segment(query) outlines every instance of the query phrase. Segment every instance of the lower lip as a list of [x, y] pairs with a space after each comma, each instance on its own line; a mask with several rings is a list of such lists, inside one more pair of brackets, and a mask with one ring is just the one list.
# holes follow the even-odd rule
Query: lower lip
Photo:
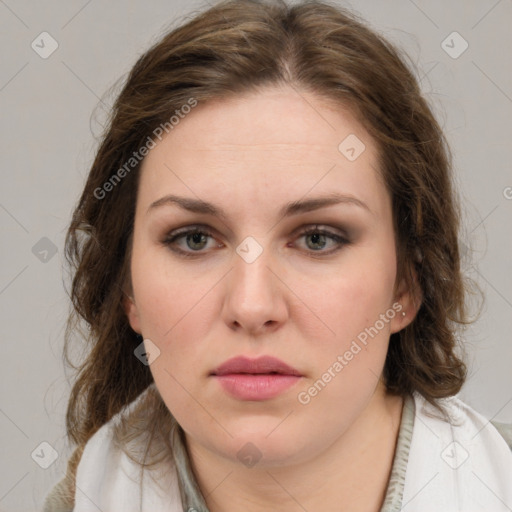
[[260, 401], [270, 399], [279, 395], [291, 387], [301, 379], [301, 376], [276, 374], [228, 374], [220, 376], [214, 376], [224, 389], [224, 390], [237, 399], [245, 400]]

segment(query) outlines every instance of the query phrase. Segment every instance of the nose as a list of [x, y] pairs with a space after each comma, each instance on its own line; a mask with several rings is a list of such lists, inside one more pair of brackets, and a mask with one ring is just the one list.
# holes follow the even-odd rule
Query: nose
[[223, 313], [224, 320], [230, 329], [243, 331], [253, 336], [263, 335], [275, 331], [284, 324], [289, 315], [286, 294], [287, 288], [272, 264], [271, 258], [265, 249], [256, 260], [249, 263], [237, 254], [234, 255], [234, 265], [227, 277], [227, 291], [224, 304]]

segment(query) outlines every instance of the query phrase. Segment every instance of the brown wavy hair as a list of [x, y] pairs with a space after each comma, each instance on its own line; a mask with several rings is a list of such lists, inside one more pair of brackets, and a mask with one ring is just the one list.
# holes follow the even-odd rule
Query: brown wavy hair
[[[129, 325], [122, 301], [130, 286], [129, 263], [140, 162], [105, 192], [105, 185], [153, 135], [153, 131], [193, 98], [198, 104], [276, 85], [287, 85], [349, 108], [373, 137], [379, 150], [379, 170], [391, 196], [397, 255], [397, 284], [403, 278], [413, 290], [415, 273], [422, 297], [421, 307], [412, 323], [391, 337], [383, 375], [388, 392], [404, 396], [416, 390], [435, 406], [437, 399], [457, 394], [465, 380], [467, 369], [457, 351], [457, 328], [468, 323], [465, 301], [466, 284], [461, 273], [458, 236], [460, 221], [458, 201], [452, 181], [451, 160], [445, 137], [421, 91], [406, 56], [351, 13], [327, 2], [307, 1], [290, 6], [278, 1], [233, 0], [221, 2], [174, 28], [137, 60], [118, 96], [67, 233], [66, 254], [73, 276], [70, 293], [73, 305], [66, 336], [66, 359], [70, 365], [69, 351], [77, 327], [85, 325], [85, 359], [78, 365], [67, 411], [67, 434], [80, 447], [104, 424], [154, 382], [150, 370], [133, 355], [141, 340]], [[168, 435], [172, 417], [157, 393], [151, 397], [151, 429]]]

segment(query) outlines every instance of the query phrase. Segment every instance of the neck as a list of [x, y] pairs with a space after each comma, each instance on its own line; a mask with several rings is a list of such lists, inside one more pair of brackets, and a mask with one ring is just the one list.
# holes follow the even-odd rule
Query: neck
[[210, 512], [233, 512], [243, 510], [250, 512], [304, 510], [326, 510], [340, 512], [379, 511], [385, 496], [392, 467], [401, 418], [403, 398], [377, 391], [368, 405], [356, 420], [328, 449], [311, 459], [297, 465], [267, 468], [249, 468], [226, 459], [187, 440], [192, 467]]

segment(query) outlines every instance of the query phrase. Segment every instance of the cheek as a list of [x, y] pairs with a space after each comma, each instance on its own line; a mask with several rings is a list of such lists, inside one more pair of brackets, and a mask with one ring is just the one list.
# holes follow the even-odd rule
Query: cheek
[[214, 299], [217, 285], [223, 275], [218, 271], [184, 271], [183, 266], [174, 268], [169, 264], [170, 258], [162, 251], [146, 251], [134, 252], [132, 260], [132, 278], [134, 293], [136, 297], [141, 329], [144, 338], [151, 340], [160, 350], [160, 357], [152, 363], [150, 369], [159, 388], [161, 383], [164, 397], [175, 397], [179, 401], [187, 396], [180, 384], [191, 391], [208, 364], [208, 360], [210, 348], [207, 342], [210, 338], [212, 327], [219, 318], [219, 312]]
[[208, 292], [214, 284], [213, 279], [206, 277], [191, 279], [189, 275], [183, 272], [173, 272], [165, 257], [155, 251], [133, 253], [132, 264], [132, 281], [138, 309], [141, 329], [144, 339], [150, 339], [160, 350], [159, 356], [152, 362], [150, 369], [158, 389], [166, 405], [180, 423], [188, 426], [189, 416], [195, 418], [201, 415], [201, 409], [194, 410], [194, 402], [190, 400], [190, 396], [200, 396], [200, 391], [195, 387], [203, 370], [201, 362], [204, 357], [204, 344], [211, 326], [213, 311], [209, 301]]
[[[324, 340], [331, 340], [334, 345], [344, 345], [349, 340], [355, 337], [366, 328], [372, 326], [380, 316], [390, 309], [392, 304], [395, 279], [395, 264], [394, 251], [381, 251], [377, 254], [372, 251], [366, 255], [359, 253], [347, 258], [334, 272], [330, 271], [326, 276], [316, 276], [317, 280], [303, 281], [296, 294], [304, 298], [305, 305], [302, 318], [310, 318], [311, 325], [322, 326], [322, 334], [327, 334]], [[305, 306], [310, 307], [309, 313]]]
[[388, 349], [391, 320], [397, 313], [393, 308], [394, 261], [392, 253], [389, 258], [384, 258], [377, 263], [372, 257], [370, 262], [361, 259], [342, 275], [327, 281], [323, 292], [309, 296], [322, 320], [332, 331], [327, 336], [317, 337], [316, 347], [322, 347], [312, 352], [312, 365], [314, 369], [311, 378], [299, 392], [297, 399], [309, 416], [320, 418], [329, 426], [329, 435], [334, 435], [340, 428], [340, 421], [346, 421], [346, 426], [361, 412], [374, 393], [384, 366]]
[[[198, 320], [205, 318], [201, 309], [207, 302], [205, 295], [214, 283], [214, 276], [207, 271], [201, 276], [191, 276], [180, 267], [169, 264], [170, 256], [160, 249], [143, 251], [135, 251], [132, 258], [132, 281], [140, 318], [141, 326], [144, 336], [152, 338], [161, 343], [165, 343], [174, 337], [174, 333], [185, 325], [190, 326], [190, 319]], [[196, 327], [202, 326], [200, 321]]]

